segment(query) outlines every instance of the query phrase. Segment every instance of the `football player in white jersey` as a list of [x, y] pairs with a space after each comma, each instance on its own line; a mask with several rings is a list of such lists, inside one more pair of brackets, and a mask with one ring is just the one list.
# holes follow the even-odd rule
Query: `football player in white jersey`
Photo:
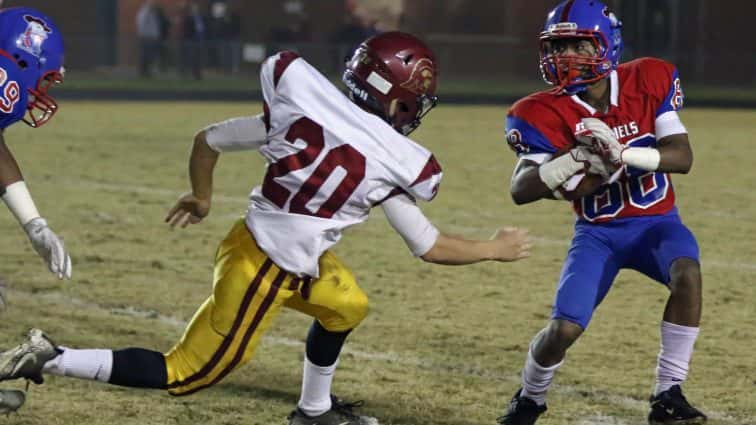
[[165, 389], [174, 395], [188, 395], [214, 384], [251, 359], [262, 334], [282, 307], [292, 308], [315, 318], [308, 334], [301, 397], [295, 410], [289, 416], [290, 425], [318, 425], [378, 424], [375, 418], [354, 414], [353, 405], [331, 396], [331, 384], [340, 351], [347, 335], [367, 316], [368, 300], [349, 268], [328, 249], [340, 240], [343, 229], [366, 220], [371, 208], [380, 205], [394, 229], [403, 237], [413, 254], [429, 262], [444, 264], [468, 264], [486, 260], [511, 262], [528, 256], [530, 244], [525, 230], [500, 228], [491, 240], [473, 241], [442, 234], [423, 214], [414, 201], [434, 199], [443, 174], [432, 153], [406, 137], [436, 104], [436, 61], [431, 51], [418, 39], [402, 32], [389, 32], [372, 37], [360, 45], [347, 65], [343, 79], [349, 90], [347, 97], [312, 66], [292, 52], [281, 52], [271, 57], [262, 65], [261, 80], [265, 102], [262, 114], [232, 119], [209, 126], [196, 135], [190, 161], [191, 192], [181, 197], [165, 219], [172, 227], [198, 223], [210, 212], [213, 170], [220, 152], [256, 149], [269, 161], [263, 184], [253, 189], [246, 217], [236, 222], [216, 253], [213, 292], [194, 316], [180, 341], [166, 354], [139, 348], [120, 350], [79, 350], [55, 346], [40, 330], [31, 330], [28, 341], [0, 355], [0, 379], [26, 378], [39, 381], [44, 373], [98, 380], [124, 386]]

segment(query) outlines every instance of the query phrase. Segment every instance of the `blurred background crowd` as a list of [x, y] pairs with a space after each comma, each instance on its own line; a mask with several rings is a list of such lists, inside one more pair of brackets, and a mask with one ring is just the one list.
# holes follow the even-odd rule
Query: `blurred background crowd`
[[[259, 66], [266, 56], [280, 49], [295, 49], [322, 71], [336, 78], [342, 69], [343, 59], [365, 37], [382, 31], [398, 29], [414, 33], [428, 42], [438, 55], [441, 68], [440, 93], [452, 86], [471, 93], [485, 93], [488, 87], [505, 85], [530, 89], [539, 85], [537, 35], [548, 11], [557, 0], [130, 0], [84, 0], [51, 2], [46, 0], [5, 0], [5, 6], [22, 5], [37, 7], [53, 17], [65, 33], [67, 44], [67, 68], [79, 75], [91, 78], [156, 79], [160, 81], [217, 79], [256, 80]], [[756, 39], [749, 31], [751, 16], [756, 16], [756, 2], [749, 0], [607, 0], [624, 22], [625, 59], [647, 55], [665, 58], [677, 64], [686, 85], [735, 88], [737, 93], [756, 93]]]

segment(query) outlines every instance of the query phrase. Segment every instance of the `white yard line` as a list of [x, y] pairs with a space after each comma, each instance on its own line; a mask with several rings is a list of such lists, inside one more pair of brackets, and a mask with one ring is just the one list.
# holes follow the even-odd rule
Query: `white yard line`
[[[420, 358], [404, 356], [397, 353], [364, 351], [357, 349], [352, 344], [344, 347], [343, 353], [363, 360], [389, 363], [418, 368], [435, 373], [477, 378], [489, 381], [510, 383], [514, 386], [520, 382], [519, 374], [503, 374], [490, 370], [473, 367], [469, 364], [449, 364], [439, 365]], [[103, 314], [123, 315], [156, 321], [181, 330], [186, 326], [187, 322], [176, 317], [161, 314], [155, 311], [142, 310], [132, 306], [121, 308], [110, 308], [76, 298], [66, 296], [58, 292], [37, 293], [9, 288], [11, 295], [42, 299], [47, 302], [71, 305]], [[620, 395], [600, 392], [591, 394], [590, 398], [615, 406], [637, 411], [642, 416], [647, 412], [648, 406], [646, 401]], [[628, 423], [623, 419], [599, 413], [581, 420], [580, 425], [624, 425]], [[711, 411], [707, 409], [706, 411], [710, 418], [726, 423], [737, 424], [756, 424], [756, 418], [743, 417], [737, 418], [722, 412]], [[279, 346], [296, 347], [303, 350], [305, 345], [302, 341], [285, 337], [263, 336], [265, 343]], [[570, 385], [556, 384], [551, 387], [550, 391], [577, 398], [585, 397], [585, 390]], [[499, 404], [504, 405], [505, 401], [500, 399]]]

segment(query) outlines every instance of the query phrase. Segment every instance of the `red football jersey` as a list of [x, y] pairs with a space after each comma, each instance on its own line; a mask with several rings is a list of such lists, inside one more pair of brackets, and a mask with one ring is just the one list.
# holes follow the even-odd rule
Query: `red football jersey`
[[[614, 132], [621, 144], [639, 147], [657, 147], [658, 121], [680, 109], [683, 103], [683, 96], [678, 72], [672, 64], [653, 58], [641, 58], [618, 66], [617, 70], [610, 73], [611, 103], [606, 113], [596, 110], [575, 95], [565, 95], [554, 90], [535, 93], [522, 99], [513, 105], [507, 116], [507, 142], [517, 154], [541, 163], [556, 153], [570, 149], [577, 144], [575, 134], [582, 129], [581, 118], [594, 117], [603, 120]], [[665, 214], [674, 208], [675, 197], [669, 173], [650, 172], [625, 166], [624, 173], [618, 181], [604, 185], [593, 194], [574, 201], [574, 209], [578, 217], [593, 222], [603, 222], [616, 218]]]

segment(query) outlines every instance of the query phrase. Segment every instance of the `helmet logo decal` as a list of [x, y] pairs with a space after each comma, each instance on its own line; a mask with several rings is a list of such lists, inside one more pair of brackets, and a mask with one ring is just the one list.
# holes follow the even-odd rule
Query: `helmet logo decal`
[[607, 7], [605, 7], [602, 12], [607, 18], [609, 18], [610, 22], [613, 27], [616, 27], [619, 23], [619, 21], [614, 13]]
[[518, 129], [512, 128], [506, 135], [506, 140], [509, 146], [515, 153], [520, 154], [525, 154], [530, 151], [530, 147], [523, 142], [521, 133]]
[[400, 86], [415, 93], [425, 93], [429, 90], [433, 83], [434, 75], [434, 66], [432, 61], [428, 58], [422, 58], [415, 64], [408, 80], [401, 84]]
[[16, 46], [21, 49], [37, 57], [40, 57], [42, 50], [42, 45], [52, 31], [44, 20], [30, 15], [25, 15], [24, 19], [27, 23], [27, 28], [19, 37], [16, 41]]

